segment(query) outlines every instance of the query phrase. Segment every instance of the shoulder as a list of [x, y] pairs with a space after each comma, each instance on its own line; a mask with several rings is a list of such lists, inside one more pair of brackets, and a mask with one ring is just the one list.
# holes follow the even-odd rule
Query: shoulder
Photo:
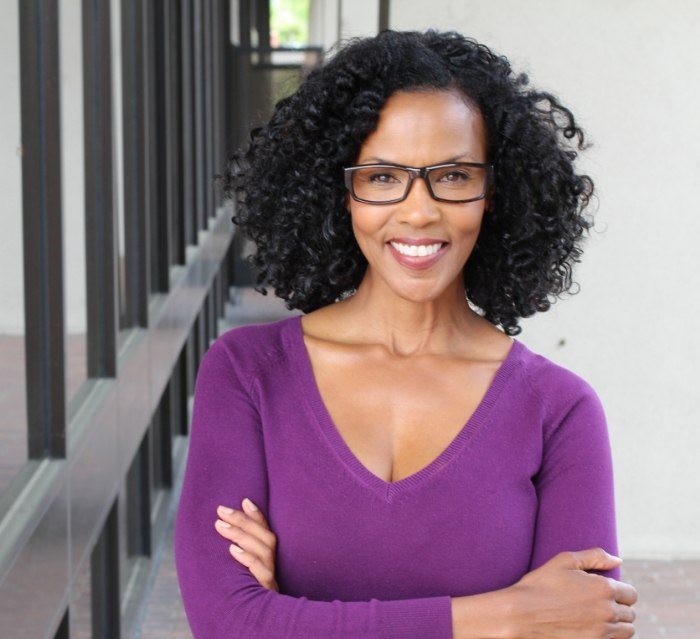
[[254, 323], [237, 326], [227, 330], [217, 337], [211, 344], [204, 357], [203, 361], [208, 360], [226, 361], [238, 376], [248, 379], [256, 377], [263, 371], [277, 363], [284, 354], [285, 350], [284, 333], [289, 327], [289, 323], [297, 318], [293, 317], [262, 323]]
[[593, 411], [604, 417], [602, 404], [599, 396], [592, 384], [579, 373], [543, 355], [532, 350], [523, 344], [521, 356], [523, 374], [533, 394], [538, 400], [546, 417], [546, 422], [553, 426], [561, 422], [573, 411], [583, 407], [589, 411]]

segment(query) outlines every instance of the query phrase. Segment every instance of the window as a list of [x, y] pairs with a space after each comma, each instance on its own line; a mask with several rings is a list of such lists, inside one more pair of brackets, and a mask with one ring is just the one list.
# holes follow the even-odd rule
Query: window
[[301, 48], [309, 46], [309, 20], [310, 0], [270, 0], [270, 46], [274, 48], [285, 47]]
[[24, 276], [21, 125], [20, 116], [20, 86], [19, 33], [17, 27], [19, 20], [17, 2], [7, 3], [0, 26], [0, 47], [1, 51], [0, 80], [3, 90], [0, 124], [0, 137], [2, 144], [0, 155], [0, 183], [3, 195], [3, 214], [0, 220], [0, 289], [0, 496], [28, 458], [28, 444], [26, 398]]
[[72, 0], [61, 0], [59, 11], [61, 145], [61, 170], [63, 201], [65, 302], [64, 306], [66, 369], [66, 406], [79, 395], [78, 391], [87, 378], [87, 315], [85, 219], [85, 175], [83, 89], [83, 49], [81, 4]]

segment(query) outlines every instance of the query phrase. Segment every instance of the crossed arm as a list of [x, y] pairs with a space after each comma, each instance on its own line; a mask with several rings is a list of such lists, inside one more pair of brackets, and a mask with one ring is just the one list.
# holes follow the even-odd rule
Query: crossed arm
[[[278, 593], [274, 572], [276, 538], [267, 521], [268, 488], [260, 418], [243, 381], [238, 378], [224, 347], [216, 342], [204, 356], [197, 379], [189, 452], [175, 533], [176, 565], [186, 612], [195, 638], [218, 639], [240, 637], [255, 639], [320, 638], [407, 639], [450, 639], [485, 636], [486, 628], [493, 636], [516, 637], [526, 636], [524, 628], [548, 621], [537, 610], [551, 608], [551, 584], [556, 583], [562, 601], [566, 600], [574, 611], [599, 601], [598, 616], [615, 615], [628, 633], [636, 591], [619, 580], [619, 563], [591, 562], [592, 572], [611, 580], [581, 581], [596, 575], [582, 571], [584, 558], [569, 552], [598, 546], [617, 555], [613, 501], [611, 457], [604, 414], [595, 394], [581, 398], [549, 436], [542, 468], [536, 479], [539, 504], [533, 551], [529, 571], [541, 570], [523, 586], [470, 597], [441, 596], [406, 600], [318, 601]], [[257, 513], [243, 507], [245, 497], [260, 507]], [[581, 594], [567, 600], [560, 588], [564, 587]], [[518, 635], [506, 615], [522, 624]], [[241, 554], [229, 549], [233, 541], [244, 550]], [[575, 639], [571, 629], [559, 636]], [[218, 506], [230, 507], [236, 512], [224, 513]], [[225, 528], [215, 521], [228, 522], [232, 528]], [[603, 583], [616, 585], [608, 590]]]

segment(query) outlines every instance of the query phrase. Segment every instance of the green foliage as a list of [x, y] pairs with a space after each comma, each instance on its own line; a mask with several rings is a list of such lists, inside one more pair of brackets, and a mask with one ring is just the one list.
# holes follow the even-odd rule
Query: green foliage
[[270, 0], [270, 21], [272, 46], [293, 46], [302, 47], [308, 45], [309, 35], [309, 20], [310, 0]]

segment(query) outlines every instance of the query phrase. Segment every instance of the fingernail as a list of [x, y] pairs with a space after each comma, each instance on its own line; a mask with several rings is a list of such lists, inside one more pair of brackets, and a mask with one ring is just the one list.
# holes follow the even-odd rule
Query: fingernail
[[233, 509], [223, 506], [219, 506], [218, 509], [221, 512], [225, 514], [231, 514], [234, 512]]
[[230, 528], [232, 527], [231, 524], [221, 520], [217, 520], [216, 524], [221, 527], [224, 528]]
[[242, 548], [239, 547], [235, 544], [231, 544], [230, 546], [230, 550], [237, 553], [241, 553], [244, 552]]
[[248, 508], [251, 512], [255, 512], [259, 510], [258, 509], [255, 505], [250, 499], [246, 498], [245, 498], [242, 503], [244, 508]]
[[614, 560], [616, 560], [621, 562], [623, 561], [622, 558], [619, 557], [611, 554], [609, 553], [607, 553], [610, 558]]

